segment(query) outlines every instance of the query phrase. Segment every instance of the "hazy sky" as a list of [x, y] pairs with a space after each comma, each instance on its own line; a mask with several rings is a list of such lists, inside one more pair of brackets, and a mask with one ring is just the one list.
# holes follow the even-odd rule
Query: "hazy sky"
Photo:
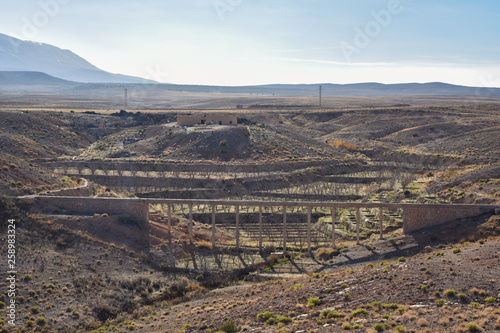
[[103, 70], [123, 74], [141, 76], [162, 82], [179, 83], [233, 85], [273, 83], [340, 83], [373, 82], [391, 83], [439, 81], [464, 85], [500, 87], [500, 0], [216, 0], [62, 0], [14, 1], [0, 0], [0, 32], [24, 39], [48, 43], [75, 52]]

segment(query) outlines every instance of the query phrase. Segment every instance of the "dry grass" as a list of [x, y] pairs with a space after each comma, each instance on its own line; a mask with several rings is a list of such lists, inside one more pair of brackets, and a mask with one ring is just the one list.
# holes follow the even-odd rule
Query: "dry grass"
[[335, 140], [327, 143], [334, 148], [340, 148], [348, 150], [353, 150], [357, 149], [357, 146], [355, 144], [347, 142], [343, 140]]
[[201, 249], [212, 249], [212, 243], [207, 241], [199, 241], [198, 243], [198, 247]]

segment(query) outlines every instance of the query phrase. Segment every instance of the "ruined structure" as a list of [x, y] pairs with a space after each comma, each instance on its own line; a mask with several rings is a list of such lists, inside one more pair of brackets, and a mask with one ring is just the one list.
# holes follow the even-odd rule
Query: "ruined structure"
[[180, 126], [208, 125], [237, 125], [238, 121], [237, 116], [208, 115], [178, 115], [177, 120], [177, 124]]
[[[187, 205], [189, 209], [189, 241], [193, 242], [193, 205], [207, 205], [212, 207], [213, 244], [215, 248], [215, 236], [216, 206], [234, 206], [236, 241], [236, 248], [239, 248], [240, 228], [240, 215], [239, 210], [241, 206], [253, 206], [259, 208], [259, 218], [255, 223], [259, 223], [259, 247], [262, 247], [263, 232], [262, 227], [262, 207], [282, 207], [282, 240], [283, 248], [286, 252], [288, 230], [287, 225], [287, 210], [291, 207], [307, 207], [306, 243], [310, 251], [311, 247], [311, 217], [312, 209], [316, 207], [330, 208], [333, 221], [336, 221], [336, 209], [341, 208], [356, 208], [356, 225], [357, 243], [360, 241], [361, 208], [375, 208], [379, 210], [380, 238], [383, 238], [383, 210], [388, 209], [403, 209], [403, 232], [407, 234], [431, 227], [463, 219], [477, 216], [487, 213], [494, 213], [498, 206], [490, 205], [463, 205], [441, 204], [392, 204], [348, 202], [288, 202], [266, 201], [203, 200], [175, 199], [129, 199], [107, 198], [69, 197], [34, 196], [19, 198], [20, 203], [38, 210], [49, 209], [53, 211], [59, 211], [68, 214], [74, 213], [83, 214], [105, 213], [110, 214], [125, 215], [134, 219], [138, 225], [143, 226], [145, 233], [149, 233], [149, 204], [167, 205], [170, 213], [173, 205]], [[331, 232], [332, 247], [335, 247], [335, 224], [333, 222]], [[171, 227], [171, 214], [169, 213], [169, 227]]]

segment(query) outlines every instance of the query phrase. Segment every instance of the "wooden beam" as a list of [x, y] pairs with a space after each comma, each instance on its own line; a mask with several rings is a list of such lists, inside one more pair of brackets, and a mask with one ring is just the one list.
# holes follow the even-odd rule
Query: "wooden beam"
[[259, 206], [259, 252], [262, 253], [263, 237], [262, 213], [262, 206]]
[[193, 205], [192, 203], [188, 205], [189, 209], [189, 222], [188, 226], [189, 232], [189, 240], [190, 244], [193, 244]]
[[285, 204], [283, 207], [283, 252], [286, 253], [287, 239], [287, 207]]
[[311, 253], [311, 219], [312, 207], [307, 207], [307, 240], [308, 252]]
[[[244, 206], [254, 206], [279, 207], [285, 205], [288, 207], [320, 207], [355, 208], [376, 208], [383, 207], [384, 209], [419, 208], [425, 209], [434, 208], [452, 208], [456, 209], [479, 208], [491, 209], [500, 208], [500, 205], [484, 205], [462, 204], [425, 204], [395, 203], [391, 204], [352, 202], [313, 202], [287, 201], [283, 202], [275, 201], [257, 201], [251, 200], [247, 201], [239, 200], [225, 200], [195, 199], [172, 199], [150, 198], [129, 199], [115, 198], [94, 198], [94, 200], [120, 201], [125, 200], [149, 203], [150, 204], [169, 204], [178, 205], [185, 204], [231, 206], [237, 205]], [[71, 197], [71, 202], [80, 199], [90, 199], [87, 197]], [[67, 197], [55, 196], [49, 196], [53, 199], [58, 198], [67, 199]], [[43, 198], [48, 196], [38, 195], [34, 198]]]
[[360, 207], [357, 207], [356, 210], [356, 237], [357, 243], [359, 246], [360, 242], [360, 224], [361, 220]]
[[240, 231], [239, 214], [239, 205], [237, 205], [235, 206], [236, 230], [236, 250], [239, 251], [240, 245]]
[[335, 248], [336, 246], [336, 236], [335, 229], [336, 213], [336, 209], [334, 206], [331, 211], [332, 215], [332, 248]]
[[380, 225], [380, 238], [382, 241], [383, 237], [383, 208], [381, 207], [379, 207], [379, 211]]
[[[448, 207], [452, 205], [448, 204], [414, 204], [398, 203], [390, 204], [351, 202], [314, 202], [308, 201], [304, 202], [294, 201], [275, 201], [253, 200], [225, 200], [203, 199], [173, 199], [151, 198], [139, 199], [136, 200], [147, 201], [153, 204], [166, 203], [179, 204], [190, 204], [188, 203], [203, 205], [210, 205], [215, 204], [220, 205], [233, 206], [237, 205], [244, 206], [257, 206], [261, 205], [267, 207], [281, 207], [285, 205], [288, 207], [327, 207], [354, 208], [358, 207], [363, 208], [377, 208], [380, 206], [387, 208], [402, 208], [406, 206], [424, 206], [428, 205], [433, 206], [441, 206]], [[121, 199], [113, 199], [117, 201]]]
[[172, 209], [171, 204], [168, 204], [168, 226], [169, 234], [168, 232], [169, 245], [173, 244], [172, 243]]
[[215, 226], [216, 220], [216, 207], [214, 204], [212, 207], [212, 248], [215, 249], [216, 245], [216, 224]]

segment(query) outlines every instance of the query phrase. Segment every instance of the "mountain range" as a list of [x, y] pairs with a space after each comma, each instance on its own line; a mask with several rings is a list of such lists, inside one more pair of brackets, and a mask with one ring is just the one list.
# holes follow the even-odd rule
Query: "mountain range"
[[21, 40], [4, 34], [0, 34], [0, 92], [7, 92], [12, 93], [41, 92], [48, 93], [52, 92], [74, 94], [104, 91], [121, 91], [125, 88], [148, 87], [157, 91], [180, 91], [194, 93], [257, 94], [272, 96], [314, 96], [318, 94], [318, 89], [320, 85], [324, 96], [380, 96], [423, 95], [493, 97], [500, 97], [500, 88], [474, 87], [461, 86], [437, 82], [429, 83], [384, 84], [378, 83], [338, 84], [325, 83], [323, 84], [278, 84], [234, 87], [230, 86], [215, 86], [163, 84], [137, 77], [109, 73], [98, 68], [86, 60], [71, 51], [47, 44]]
[[141, 78], [106, 72], [98, 68], [86, 60], [69, 50], [64, 50], [53, 45], [21, 40], [4, 34], [0, 34], [0, 71], [42, 72], [61, 79], [79, 82], [134, 83], [155, 83], [155, 81], [147, 80]]

